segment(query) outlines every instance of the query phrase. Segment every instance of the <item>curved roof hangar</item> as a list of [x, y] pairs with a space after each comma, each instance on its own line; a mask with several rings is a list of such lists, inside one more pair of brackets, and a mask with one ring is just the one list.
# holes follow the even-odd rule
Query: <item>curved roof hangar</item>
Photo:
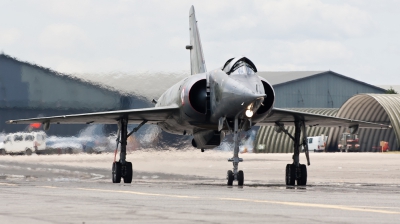
[[[370, 151], [373, 146], [379, 146], [380, 141], [388, 141], [391, 149], [398, 149], [400, 145], [400, 94], [360, 94], [354, 96], [345, 102], [339, 110], [336, 116], [345, 118], [369, 121], [379, 123], [391, 124], [394, 129], [359, 129], [359, 136], [362, 136], [360, 143], [362, 151]], [[328, 141], [328, 148], [333, 149], [337, 148], [336, 144], [339, 140], [340, 133], [344, 130], [340, 128], [331, 128], [329, 135], [331, 137]]]

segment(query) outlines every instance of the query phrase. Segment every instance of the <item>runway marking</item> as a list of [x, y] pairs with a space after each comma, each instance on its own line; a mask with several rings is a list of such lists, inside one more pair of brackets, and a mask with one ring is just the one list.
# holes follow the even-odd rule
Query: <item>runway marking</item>
[[[153, 193], [149, 193], [132, 191], [120, 190], [94, 189], [96, 188], [69, 188], [72, 189], [88, 191], [104, 192], [113, 193], [119, 193], [139, 195], [148, 196], [163, 197], [178, 198], [197, 199], [201, 199], [229, 201], [236, 201], [258, 203], [263, 203], [283, 205], [293, 206], [300, 207], [307, 207], [322, 208], [331, 209], [352, 211], [365, 212], [379, 213], [386, 214], [400, 214], [400, 212], [375, 209], [371, 209], [366, 206], [362, 207], [363, 206], [351, 206], [339, 205], [319, 204], [309, 203], [277, 201], [262, 200], [258, 200], [239, 198], [227, 198], [209, 197], [211, 198], [205, 197], [194, 196], [180, 195], [176, 195]], [[52, 186], [41, 186], [47, 188], [59, 188]]]
[[178, 195], [159, 194], [155, 193], [148, 193], [131, 191], [115, 190], [98, 189], [86, 188], [74, 188], [76, 189], [90, 191], [108, 192], [117, 193], [122, 193], [139, 195], [152, 196], [164, 197], [183, 198], [197, 199], [201, 199], [201, 197], [194, 196]]
[[51, 186], [39, 186], [45, 188], [49, 188], [54, 189], [59, 187]]
[[17, 184], [4, 183], [0, 183], [0, 185], [9, 186], [17, 186]]
[[384, 209], [389, 209], [400, 210], [400, 208], [394, 207], [390, 207], [376, 206], [351, 206], [354, 207], [365, 208], [369, 208]]
[[239, 201], [249, 202], [260, 203], [276, 204], [293, 206], [302, 207], [306, 207], [325, 208], [329, 209], [346, 210], [350, 211], [371, 212], [375, 213], [392, 214], [400, 214], [400, 212], [383, 210], [373, 209], [362, 208], [361, 206], [357, 206], [351, 207], [353, 206], [338, 205], [318, 204], [309, 203], [293, 202], [276, 201], [258, 200], [247, 199], [233, 198], [219, 198], [220, 200]]

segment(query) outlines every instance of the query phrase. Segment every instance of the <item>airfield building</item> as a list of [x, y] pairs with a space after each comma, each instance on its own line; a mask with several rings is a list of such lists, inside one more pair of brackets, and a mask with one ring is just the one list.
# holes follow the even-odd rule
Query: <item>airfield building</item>
[[[6, 120], [44, 116], [51, 116], [76, 113], [85, 113], [98, 111], [148, 107], [150, 103], [140, 97], [126, 94], [107, 86], [87, 81], [30, 63], [24, 62], [4, 54], [0, 54], [0, 132], [7, 133], [22, 131], [29, 127], [26, 125], [9, 125], [5, 124]], [[49, 135], [68, 136], [73, 136], [88, 125], [67, 125], [52, 125], [48, 133]]]
[[[275, 106], [281, 108], [290, 108], [295, 110], [332, 116], [337, 116], [346, 118], [363, 120], [380, 123], [391, 123], [394, 127], [388, 130], [370, 129], [360, 129], [359, 132], [360, 147], [361, 151], [372, 151], [374, 147], [379, 147], [381, 141], [387, 141], [391, 150], [398, 150], [400, 145], [400, 130], [398, 118], [400, 114], [398, 107], [399, 94], [385, 94], [386, 90], [382, 88], [357, 80], [342, 75], [331, 71], [305, 71], [299, 72], [295, 71], [293, 72], [258, 72], [259, 75], [267, 79], [273, 86], [275, 90], [276, 100]], [[259, 128], [254, 145], [254, 151], [261, 153], [288, 153], [293, 152], [293, 143], [289, 137], [283, 133], [276, 133], [273, 127], [268, 127]], [[328, 136], [326, 151], [337, 151], [340, 138], [347, 130], [343, 127], [330, 128], [314, 127], [308, 129], [307, 136], [317, 136], [322, 134]], [[293, 124], [287, 124], [288, 133], [294, 134]]]

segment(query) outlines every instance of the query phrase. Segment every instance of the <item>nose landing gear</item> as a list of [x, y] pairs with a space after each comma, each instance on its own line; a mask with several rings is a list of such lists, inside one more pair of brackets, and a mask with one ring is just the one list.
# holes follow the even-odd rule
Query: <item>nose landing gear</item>
[[238, 186], [243, 186], [244, 182], [244, 174], [242, 170], [238, 170], [238, 168], [239, 162], [243, 162], [243, 159], [238, 157], [239, 151], [238, 130], [239, 132], [238, 118], [236, 117], [234, 121], [234, 147], [233, 158], [228, 159], [228, 161], [233, 163], [233, 170], [228, 170], [227, 175], [227, 184], [228, 186], [232, 186], [234, 180], [238, 181]]

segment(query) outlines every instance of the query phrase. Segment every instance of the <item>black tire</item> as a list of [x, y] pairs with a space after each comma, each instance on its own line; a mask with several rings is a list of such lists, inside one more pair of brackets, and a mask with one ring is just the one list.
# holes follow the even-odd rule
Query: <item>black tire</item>
[[286, 169], [285, 177], [286, 185], [290, 186], [294, 186], [295, 184], [296, 177], [295, 172], [295, 166], [292, 164], [287, 164]]
[[26, 148], [25, 155], [31, 156], [29, 155], [32, 155], [32, 150], [28, 148], [27, 150]]
[[112, 179], [113, 183], [120, 183], [121, 181], [121, 171], [122, 171], [121, 167], [121, 163], [119, 162], [114, 162], [112, 168]]
[[0, 149], [0, 155], [6, 155], [6, 153], [5, 149]]
[[300, 179], [297, 180], [297, 185], [301, 186], [305, 186], [307, 183], [307, 168], [305, 164], [300, 164]]
[[232, 171], [233, 170], [228, 170], [227, 173], [227, 181], [228, 179], [227, 184], [228, 186], [232, 186], [233, 184], [234, 179], [234, 175]]
[[243, 186], [244, 182], [244, 174], [242, 170], [240, 170], [237, 175], [238, 185], [239, 186]]
[[126, 162], [125, 165], [125, 170], [123, 178], [124, 179], [124, 183], [131, 183], [132, 181], [133, 171], [132, 167], [132, 163], [130, 162]]

